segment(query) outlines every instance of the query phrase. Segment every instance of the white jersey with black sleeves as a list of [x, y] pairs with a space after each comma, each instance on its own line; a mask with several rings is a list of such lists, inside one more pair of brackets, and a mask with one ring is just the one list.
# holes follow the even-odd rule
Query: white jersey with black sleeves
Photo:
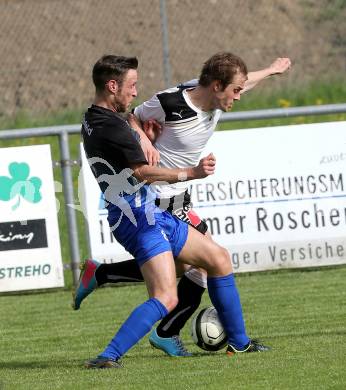
[[[197, 80], [192, 80], [176, 87], [159, 92], [150, 99], [137, 107], [134, 112], [137, 117], [143, 122], [153, 118], [162, 125], [162, 133], [157, 139], [155, 145], [156, 149], [160, 152], [160, 166], [168, 168], [179, 168], [197, 166], [202, 152], [214, 130], [221, 115], [222, 110], [215, 110], [207, 112], [202, 110], [194, 105], [189, 98], [188, 91], [197, 85]], [[160, 185], [155, 186], [155, 190], [159, 198], [169, 198], [180, 194], [186, 190], [187, 186], [186, 181], [174, 184]]]

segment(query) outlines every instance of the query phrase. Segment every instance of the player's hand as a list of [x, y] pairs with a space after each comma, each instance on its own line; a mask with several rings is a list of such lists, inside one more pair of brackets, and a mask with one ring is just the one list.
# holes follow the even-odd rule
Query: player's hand
[[213, 174], [215, 170], [216, 160], [215, 156], [211, 153], [209, 155], [205, 157], [200, 160], [198, 166], [194, 167], [194, 173], [196, 174], [196, 178], [203, 178], [205, 177]]
[[161, 135], [162, 131], [162, 127], [160, 123], [153, 119], [146, 121], [143, 124], [143, 129], [146, 135], [152, 143], [155, 143], [158, 137]]
[[277, 74], [281, 74], [287, 71], [291, 66], [291, 60], [288, 58], [277, 58], [269, 67], [272, 75]]
[[145, 136], [141, 136], [141, 146], [145, 156], [148, 162], [149, 166], [155, 166], [159, 163], [160, 159], [160, 155], [156, 148], [152, 145], [151, 141]]
[[160, 160], [160, 156], [159, 152], [155, 149], [150, 140], [147, 136], [144, 130], [142, 129], [141, 124], [138, 118], [133, 114], [129, 113], [127, 117], [127, 118], [129, 124], [133, 129], [137, 131], [140, 136], [141, 143], [141, 147], [149, 165], [152, 166], [156, 166]]

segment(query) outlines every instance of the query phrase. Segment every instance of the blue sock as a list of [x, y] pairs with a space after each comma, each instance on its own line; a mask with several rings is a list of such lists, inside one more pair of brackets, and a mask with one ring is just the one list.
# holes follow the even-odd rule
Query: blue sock
[[122, 356], [146, 334], [150, 331], [153, 325], [159, 320], [165, 317], [168, 313], [166, 308], [157, 298], [152, 298], [139, 306], [132, 312], [103, 352], [98, 356], [115, 359], [118, 359]]
[[208, 289], [210, 298], [216, 310], [228, 336], [228, 343], [240, 350], [244, 349], [250, 341], [246, 333], [241, 304], [237, 288], [235, 282], [234, 276], [232, 273], [228, 275], [220, 277], [211, 277], [207, 279]]

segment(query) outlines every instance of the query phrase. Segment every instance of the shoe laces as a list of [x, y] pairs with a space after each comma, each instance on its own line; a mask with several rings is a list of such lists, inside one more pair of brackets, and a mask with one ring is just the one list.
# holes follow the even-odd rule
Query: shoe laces
[[172, 338], [174, 341], [174, 342], [181, 353], [182, 352], [183, 354], [187, 354], [189, 353], [186, 348], [185, 348], [181, 339], [178, 335], [174, 335], [176, 336], [172, 336]]

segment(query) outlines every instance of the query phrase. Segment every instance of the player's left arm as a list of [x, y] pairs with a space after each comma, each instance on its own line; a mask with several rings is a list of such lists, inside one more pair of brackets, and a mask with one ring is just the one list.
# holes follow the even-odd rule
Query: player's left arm
[[157, 93], [153, 97], [141, 104], [134, 109], [134, 113], [141, 123], [144, 131], [153, 144], [156, 140], [156, 138], [160, 135], [160, 131], [165, 121], [165, 112], [162, 107]]
[[142, 127], [143, 125], [148, 126], [148, 123], [142, 124], [141, 122], [135, 115], [131, 113], [132, 114], [128, 114], [127, 120], [130, 126], [139, 134], [141, 142], [141, 146], [148, 163], [151, 166], [156, 166], [160, 160], [160, 155], [153, 145], [152, 140], [147, 137], [146, 131]]
[[282, 74], [289, 70], [291, 66], [291, 60], [288, 58], [278, 58], [266, 68], [256, 71], [248, 73], [248, 78], [246, 82], [245, 81], [245, 86], [241, 93], [248, 91], [254, 87], [260, 82], [266, 78], [278, 74]]

